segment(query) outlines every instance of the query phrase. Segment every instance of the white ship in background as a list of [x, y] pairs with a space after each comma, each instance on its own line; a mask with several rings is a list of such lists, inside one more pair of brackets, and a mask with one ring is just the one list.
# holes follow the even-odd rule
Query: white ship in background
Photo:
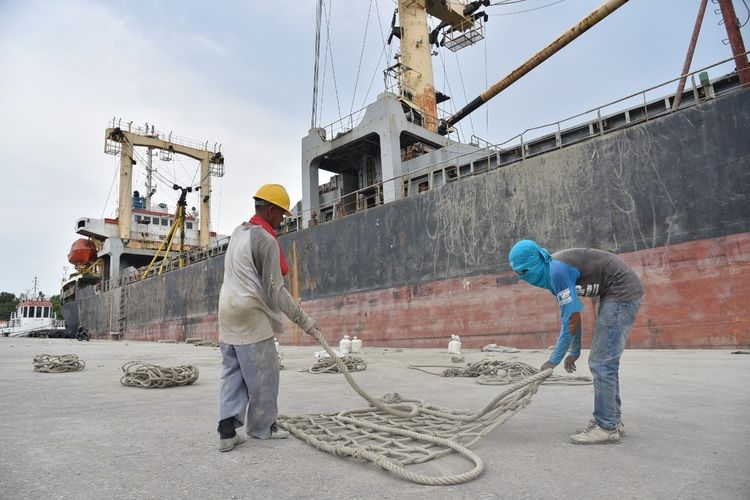
[[11, 315], [6, 325], [0, 328], [0, 335], [15, 337], [27, 336], [36, 337], [40, 336], [53, 337], [65, 335], [65, 322], [57, 317], [52, 302], [41, 293], [36, 290], [36, 278], [34, 291], [20, 295], [20, 300], [15, 311]]

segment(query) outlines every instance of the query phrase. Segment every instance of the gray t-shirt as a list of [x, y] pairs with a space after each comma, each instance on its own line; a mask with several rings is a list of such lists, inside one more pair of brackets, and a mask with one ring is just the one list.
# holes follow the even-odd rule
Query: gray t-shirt
[[589, 297], [597, 296], [604, 300], [615, 302], [621, 302], [638, 299], [643, 296], [643, 287], [638, 277], [628, 265], [618, 256], [612, 253], [600, 250], [588, 248], [573, 248], [560, 251], [552, 254], [553, 258], [565, 263], [578, 270], [580, 274], [576, 282], [579, 287], [578, 295]]

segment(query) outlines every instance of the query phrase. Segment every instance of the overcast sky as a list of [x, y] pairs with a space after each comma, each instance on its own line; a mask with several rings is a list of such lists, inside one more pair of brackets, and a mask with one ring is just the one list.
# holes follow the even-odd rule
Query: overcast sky
[[[197, 140], [222, 144], [227, 174], [213, 184], [212, 228], [225, 235], [249, 216], [251, 195], [262, 183], [277, 182], [286, 185], [294, 202], [301, 198], [300, 141], [311, 125], [316, 0], [235, 1], [147, 0], [124, 2], [85, 0], [0, 0], [0, 156], [3, 192], [0, 201], [0, 290], [18, 294], [31, 288], [36, 275], [44, 293], [58, 294], [63, 271], [70, 246], [77, 237], [73, 227], [78, 217], [116, 217], [118, 158], [103, 153], [104, 131], [114, 116]], [[700, 0], [631, 0], [627, 4], [460, 124], [463, 136], [475, 135], [498, 144], [528, 128], [563, 119], [679, 76]], [[456, 54], [443, 48], [434, 59], [436, 88], [451, 96], [450, 107], [460, 108], [598, 6], [602, 0], [528, 0], [490, 7], [485, 40]], [[395, 4], [394, 0], [325, 0], [330, 27], [323, 26], [321, 77], [322, 91], [318, 125], [326, 125], [370, 103], [384, 88], [382, 70], [393, 62], [398, 43], [384, 48]], [[710, 1], [691, 69], [707, 66], [731, 56], [715, 5]], [[194, 182], [197, 162], [182, 160], [155, 164], [161, 175], [184, 186]], [[176, 194], [160, 184], [154, 199], [174, 206]], [[143, 189], [145, 174], [142, 161], [134, 169], [134, 189]], [[750, 16], [742, 0], [734, 0], [742, 23]], [[733, 63], [709, 70], [712, 78], [733, 70]], [[675, 89], [673, 85], [650, 95], [657, 97]], [[197, 197], [188, 200], [189, 206], [198, 204]]]

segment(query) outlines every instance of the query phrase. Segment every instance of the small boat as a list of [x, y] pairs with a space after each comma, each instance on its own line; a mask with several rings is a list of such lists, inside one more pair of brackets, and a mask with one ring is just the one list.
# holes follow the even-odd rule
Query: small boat
[[6, 326], [0, 328], [0, 335], [7, 337], [62, 337], [66, 336], [65, 322], [57, 317], [54, 311], [52, 302], [40, 292], [31, 294], [21, 294], [21, 298], [17, 306], [16, 311], [11, 314]]

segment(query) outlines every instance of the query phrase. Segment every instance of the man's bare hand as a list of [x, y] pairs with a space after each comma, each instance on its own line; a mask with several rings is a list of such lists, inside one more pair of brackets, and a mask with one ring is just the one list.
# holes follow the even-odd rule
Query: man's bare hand
[[543, 371], [547, 369], [552, 369], [556, 366], [549, 361], [547, 361], [541, 366], [540, 371]]
[[578, 355], [569, 355], [565, 358], [564, 363], [564, 368], [568, 373], [572, 373], [576, 371], [576, 368], [575, 363], [579, 357]]

